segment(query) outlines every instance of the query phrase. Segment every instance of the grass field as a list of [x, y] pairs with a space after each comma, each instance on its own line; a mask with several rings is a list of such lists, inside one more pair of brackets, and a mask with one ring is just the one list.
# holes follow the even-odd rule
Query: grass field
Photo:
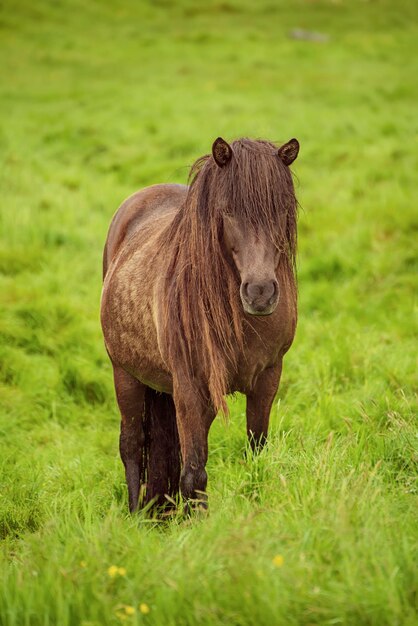
[[[235, 0], [198, 2], [67, 0], [3, 0], [0, 5], [0, 186], [1, 190], [0, 291], [0, 626], [151, 624], [156, 625], [336, 625], [411, 626], [417, 624], [417, 458], [416, 414], [417, 208], [417, 6], [414, 0], [259, 1]], [[302, 150], [294, 166], [300, 203], [299, 260], [300, 319], [296, 340], [286, 359], [281, 388], [273, 409], [270, 443], [259, 457], [245, 457], [244, 399], [232, 399], [229, 423], [217, 419], [211, 431], [208, 469], [210, 514], [202, 519], [177, 518], [167, 524], [128, 515], [123, 470], [118, 454], [119, 418], [115, 403], [110, 366], [103, 345], [99, 323], [102, 248], [111, 216], [126, 195], [153, 182], [186, 181], [190, 163], [207, 151], [217, 135], [263, 137], [283, 142], [296, 135]], [[294, 27], [325, 33], [327, 42], [293, 40], [288, 34]]]

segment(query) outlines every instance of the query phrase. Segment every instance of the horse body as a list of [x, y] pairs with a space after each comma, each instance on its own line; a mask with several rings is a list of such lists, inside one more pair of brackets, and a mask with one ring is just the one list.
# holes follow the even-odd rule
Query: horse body
[[[222, 394], [240, 391], [247, 395], [247, 432], [253, 446], [262, 445], [267, 435], [270, 409], [279, 384], [283, 357], [293, 341], [297, 319], [295, 278], [289, 252], [269, 229], [287, 233], [293, 215], [280, 217], [281, 221], [266, 222], [267, 228], [237, 218], [240, 214], [232, 212], [224, 197], [208, 195], [204, 179], [202, 187], [177, 185], [155, 185], [134, 194], [117, 211], [110, 227], [103, 257], [104, 280], [101, 317], [106, 347], [113, 365], [116, 393], [122, 418], [120, 449], [126, 472], [131, 510], [137, 507], [142, 485], [147, 484], [145, 500], [164, 501], [164, 494], [175, 495], [179, 487], [186, 498], [204, 498], [206, 483], [207, 438], [209, 429], [218, 409], [222, 407]], [[229, 153], [214, 154], [215, 167], [223, 168], [230, 160]], [[196, 217], [204, 204], [210, 208], [212, 201], [219, 212], [217, 223], [207, 211]], [[262, 143], [262, 155], [270, 156], [266, 146], [273, 146]], [[198, 170], [195, 180], [202, 176]], [[186, 248], [190, 237], [190, 251]]]
[[155, 240], [161, 230], [167, 227], [187, 193], [187, 187], [180, 185], [156, 185], [138, 192], [121, 205], [111, 223], [105, 249], [103, 262], [104, 272], [104, 281], [102, 301], [102, 323], [106, 346], [113, 364], [121, 367], [146, 385], [158, 391], [172, 394], [172, 378], [159, 350], [158, 331], [158, 291], [160, 282], [158, 257], [155, 253]]
[[[159, 259], [154, 250], [155, 240], [162, 230], [169, 226], [187, 194], [188, 186], [154, 185], [137, 193], [119, 208], [110, 227], [104, 257], [105, 274], [102, 303], [102, 318], [106, 346], [113, 364], [117, 364], [146, 385], [160, 392], [173, 394], [172, 374], [162, 356], [158, 315], [158, 305], [161, 299], [161, 275]], [[288, 295], [284, 292], [272, 316], [249, 318], [242, 312], [242, 320], [246, 326], [244, 350], [240, 350], [237, 356], [238, 370], [229, 372], [228, 383], [228, 393], [240, 392], [248, 393], [253, 390], [260, 372], [275, 365], [280, 357], [291, 344], [296, 326], [295, 309], [290, 309]]]

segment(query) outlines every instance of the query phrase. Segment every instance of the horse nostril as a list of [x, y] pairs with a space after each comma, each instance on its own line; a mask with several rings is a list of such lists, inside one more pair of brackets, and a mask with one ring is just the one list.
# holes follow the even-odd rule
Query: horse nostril
[[244, 287], [245, 291], [244, 292], [249, 301], [253, 302], [253, 301], [261, 295], [264, 288], [257, 283], [250, 283], [246, 282]]
[[251, 302], [260, 301], [260, 302], [265, 300], [268, 301], [273, 300], [273, 302], [276, 297], [278, 292], [278, 286], [277, 281], [273, 280], [269, 280], [256, 283], [251, 283], [247, 282], [243, 284], [243, 293], [246, 298]]

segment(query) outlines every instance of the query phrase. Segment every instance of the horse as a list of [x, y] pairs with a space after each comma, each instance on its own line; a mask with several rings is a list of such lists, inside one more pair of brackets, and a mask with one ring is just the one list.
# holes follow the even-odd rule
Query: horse
[[272, 142], [242, 138], [229, 143], [219, 137], [214, 142], [210, 153], [199, 158], [191, 168], [188, 184], [156, 184], [134, 193], [118, 209], [110, 225], [103, 255], [103, 286], [101, 302], [101, 321], [105, 345], [112, 364], [116, 396], [121, 416], [120, 453], [125, 469], [130, 512], [141, 506], [174, 503], [180, 492], [188, 505], [206, 508], [208, 437], [210, 427], [218, 412], [228, 413], [225, 396], [238, 391], [246, 395], [247, 436], [254, 451], [260, 450], [266, 441], [271, 407], [279, 385], [283, 357], [293, 342], [297, 320], [297, 289], [295, 260], [297, 241], [297, 204], [290, 166], [299, 153], [299, 142], [293, 139], [279, 147]]

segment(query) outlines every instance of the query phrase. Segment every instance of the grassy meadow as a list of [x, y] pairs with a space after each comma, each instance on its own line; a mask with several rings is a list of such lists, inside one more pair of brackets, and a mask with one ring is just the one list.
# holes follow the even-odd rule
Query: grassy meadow
[[[331, 625], [410, 626], [417, 624], [417, 340], [417, 80], [418, 9], [414, 0], [296, 0], [150, 1], [72, 0], [2, 0], [0, 7], [0, 626], [198, 625], [265, 626]], [[300, 140], [301, 153], [293, 167], [301, 207], [299, 223], [299, 324], [295, 343], [286, 357], [282, 382], [273, 410], [270, 443], [258, 457], [246, 456], [244, 399], [231, 399], [230, 421], [216, 420], [211, 431], [208, 468], [210, 509], [208, 517], [160, 522], [128, 514], [123, 468], [118, 453], [119, 415], [115, 404], [111, 370], [102, 340], [99, 319], [102, 250], [110, 218], [124, 198], [142, 186], [158, 182], [185, 182], [192, 162], [207, 151], [218, 134], [229, 140], [240, 136], [261, 137], [283, 142], [294, 136]], [[296, 28], [327, 35], [323, 41], [303, 40], [289, 35]]]

